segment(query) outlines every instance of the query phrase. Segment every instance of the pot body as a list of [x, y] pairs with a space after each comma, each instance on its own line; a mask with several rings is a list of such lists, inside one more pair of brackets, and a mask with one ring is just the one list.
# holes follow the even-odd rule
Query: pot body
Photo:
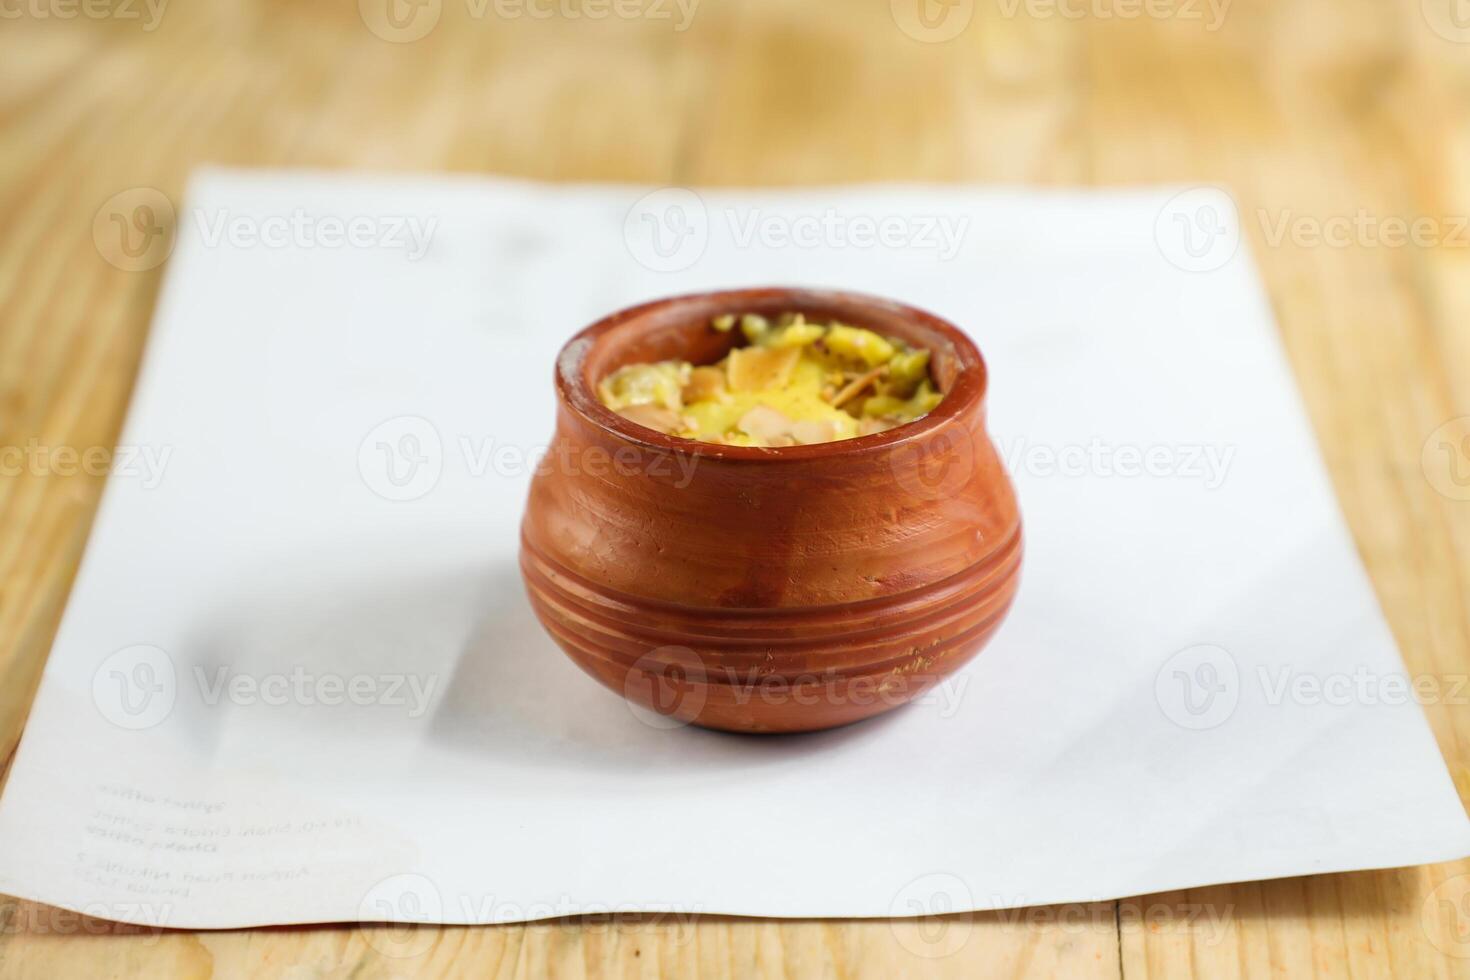
[[933, 348], [945, 401], [930, 417], [877, 436], [792, 449], [756, 450], [677, 441], [629, 424], [594, 403], [594, 382], [618, 364], [673, 352], [646, 350], [647, 313], [656, 303], [596, 324], [568, 346], [559, 368], [556, 436], [533, 481], [522, 531], [522, 572], [535, 613], [556, 642], [583, 670], [628, 699], [675, 721], [739, 732], [796, 732], [835, 727], [885, 711], [918, 697], [975, 655], [998, 627], [1016, 592], [1021, 558], [1021, 525], [1012, 486], [985, 429], [983, 363], [963, 334], [925, 314], [886, 304], [889, 313], [929, 320], [916, 334], [874, 314], [853, 315], [870, 297], [765, 289], [662, 301], [695, 306], [671, 328], [702, 344], [710, 310], [801, 311], [871, 326]]

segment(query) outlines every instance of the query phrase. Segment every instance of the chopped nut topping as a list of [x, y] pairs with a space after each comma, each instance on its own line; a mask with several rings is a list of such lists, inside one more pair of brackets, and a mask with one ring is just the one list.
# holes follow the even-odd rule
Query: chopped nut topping
[[829, 329], [824, 342], [828, 350], [838, 355], [861, 361], [870, 367], [886, 362], [895, 355], [894, 345], [874, 332], [841, 324], [834, 323]]
[[930, 352], [864, 328], [838, 323], [809, 322], [801, 312], [785, 313], [771, 320], [759, 314], [730, 312], [711, 318], [711, 330], [731, 332], [737, 323], [748, 346], [734, 348], [721, 362], [697, 367], [677, 360], [624, 366], [599, 382], [598, 393], [603, 403], [631, 421], [674, 436], [727, 445], [777, 447], [815, 444], [873, 434], [924, 416], [944, 398], [930, 377]]
[[731, 390], [737, 392], [748, 392], [782, 387], [787, 383], [801, 355], [800, 349], [793, 347], [769, 348], [765, 346], [731, 350], [727, 363], [728, 385]]
[[807, 445], [833, 441], [837, 440], [836, 424], [831, 420], [812, 420], [804, 419], [794, 423], [791, 428], [790, 434], [798, 444]]
[[615, 411], [632, 404], [656, 404], [678, 411], [682, 406], [681, 392], [692, 370], [686, 362], [664, 361], [652, 364], [631, 364], [618, 369], [599, 384], [599, 395], [604, 404]]
[[896, 354], [888, 363], [887, 381], [891, 390], [889, 393], [906, 397], [910, 396], [921, 381], [927, 379], [930, 354], [929, 350], [915, 350]]
[[726, 382], [726, 372], [715, 366], [694, 367], [690, 374], [689, 379], [682, 392], [683, 403], [714, 400], [721, 401], [728, 397]]
[[668, 434], [676, 434], [683, 425], [683, 421], [677, 412], [661, 406], [650, 404], [633, 404], [618, 410], [618, 414], [640, 425]]
[[739, 319], [742, 332], [748, 341], [753, 344], [758, 343], [770, 330], [769, 321], [764, 317], [757, 314], [745, 314]]
[[867, 435], [885, 431], [900, 423], [896, 420], [889, 418], [864, 418], [859, 420], [858, 427], [859, 435]]
[[739, 429], [751, 437], [769, 442], [790, 435], [793, 424], [792, 420], [782, 413], [765, 405], [757, 405], [742, 415], [737, 424]]
[[855, 378], [833, 396], [831, 402], [834, 407], [841, 407], [879, 378], [887, 373], [888, 369], [886, 365], [883, 365]]

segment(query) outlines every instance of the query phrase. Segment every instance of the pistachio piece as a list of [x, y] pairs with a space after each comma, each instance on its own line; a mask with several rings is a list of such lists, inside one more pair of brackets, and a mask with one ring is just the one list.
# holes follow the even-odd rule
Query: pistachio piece
[[823, 337], [825, 330], [821, 326], [805, 323], [793, 323], [765, 335], [761, 344], [771, 347], [803, 347]]
[[927, 378], [930, 359], [930, 351], [925, 349], [905, 351], [895, 354], [888, 364], [889, 393], [901, 397], [909, 397], [920, 382]]
[[741, 330], [747, 341], [753, 344], [758, 343], [761, 339], [770, 329], [770, 323], [766, 318], [758, 314], [743, 314], [740, 319]]
[[598, 385], [599, 395], [604, 404], [616, 411], [630, 405], [643, 404], [654, 404], [678, 411], [682, 407], [681, 392], [692, 370], [688, 362], [662, 361], [661, 362], [632, 364], [621, 367], [605, 378]]
[[827, 349], [838, 356], [865, 363], [868, 367], [874, 367], [887, 361], [895, 355], [895, 348], [888, 340], [870, 330], [834, 323], [828, 330], [824, 342]]
[[880, 396], [869, 397], [864, 403], [862, 413], [865, 418], [878, 418], [888, 416], [897, 416], [907, 408], [907, 402], [891, 396]]
[[917, 390], [909, 400], [908, 405], [908, 412], [913, 419], [930, 412], [939, 405], [942, 399], [942, 394], [934, 389], [929, 381], [925, 378], [920, 384]]

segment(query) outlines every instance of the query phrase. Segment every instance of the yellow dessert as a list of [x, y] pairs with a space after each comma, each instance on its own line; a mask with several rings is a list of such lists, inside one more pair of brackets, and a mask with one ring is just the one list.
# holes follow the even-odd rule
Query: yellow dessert
[[784, 314], [773, 323], [758, 314], [726, 315], [714, 318], [712, 328], [723, 332], [739, 328], [749, 345], [736, 348], [716, 364], [700, 366], [676, 360], [626, 365], [609, 375], [598, 386], [599, 397], [607, 407], [634, 422], [673, 436], [727, 445], [777, 447], [828, 442], [876, 433], [925, 416], [943, 399], [929, 374], [930, 352], [863, 328], [838, 323], [812, 324], [800, 314]]

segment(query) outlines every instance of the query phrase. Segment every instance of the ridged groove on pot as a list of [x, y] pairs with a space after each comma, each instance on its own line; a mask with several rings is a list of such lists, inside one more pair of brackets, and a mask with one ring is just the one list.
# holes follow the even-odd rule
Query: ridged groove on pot
[[817, 607], [746, 610], [685, 606], [604, 590], [523, 541], [522, 573], [538, 613], [556, 623], [559, 640], [576, 648], [580, 655], [629, 666], [655, 649], [674, 645], [717, 652], [721, 664], [739, 669], [783, 673], [842, 672], [875, 673], [902, 668], [948, 642], [949, 638], [1002, 615], [1015, 592], [1021, 560], [1020, 526], [985, 560], [950, 578], [907, 592], [857, 603]]
[[696, 641], [660, 647], [621, 644], [604, 634], [589, 634], [551, 598], [557, 592], [528, 567], [527, 578], [536, 612], [554, 640], [584, 672], [615, 692], [648, 709], [699, 726], [744, 733], [785, 733], [818, 730], [854, 722], [892, 709], [920, 697], [975, 656], [998, 627], [1016, 592], [1019, 546], [1008, 554], [993, 583], [981, 598], [958, 602], [963, 614], [942, 631], [896, 623], [889, 636], [893, 657], [869, 651], [872, 661], [839, 666], [841, 646], [795, 658], [777, 653], [772, 663], [752, 666], [732, 658], [728, 648]]

